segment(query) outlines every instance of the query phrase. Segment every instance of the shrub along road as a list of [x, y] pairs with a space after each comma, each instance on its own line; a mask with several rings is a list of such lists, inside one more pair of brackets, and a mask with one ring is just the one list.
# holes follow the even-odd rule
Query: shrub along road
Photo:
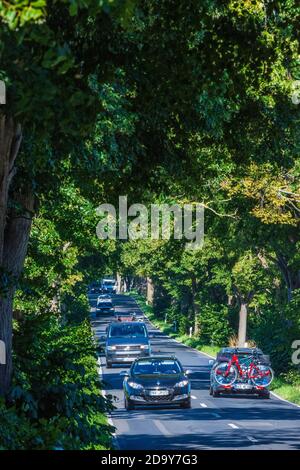
[[[226, 397], [212, 398], [209, 394], [209, 358], [203, 354], [177, 342], [156, 329], [148, 322], [153, 352], [174, 353], [186, 369], [191, 369], [192, 393], [192, 409], [143, 407], [127, 412], [124, 407], [122, 387], [123, 378], [119, 372], [127, 368], [121, 365], [108, 370], [105, 366], [105, 356], [100, 356], [102, 372], [106, 393], [116, 397], [116, 408], [112, 415], [112, 420], [116, 430], [116, 443], [121, 450], [134, 449], [148, 450], [153, 449], [175, 450], [210, 449], [300, 449], [300, 408], [273, 397], [269, 400], [264, 400], [254, 397]], [[94, 311], [96, 296], [90, 297], [92, 326], [97, 339], [105, 334], [105, 329], [111, 320], [110, 316], [95, 317]], [[117, 312], [134, 311], [138, 314], [143, 314], [133, 299], [127, 296], [117, 295], [113, 300]]]

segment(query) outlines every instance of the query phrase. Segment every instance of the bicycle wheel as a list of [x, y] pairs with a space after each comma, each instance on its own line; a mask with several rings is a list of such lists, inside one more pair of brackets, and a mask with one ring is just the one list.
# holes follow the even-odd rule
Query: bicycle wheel
[[249, 369], [248, 375], [249, 379], [254, 383], [254, 385], [261, 387], [266, 387], [270, 385], [274, 377], [274, 373], [272, 369], [268, 366], [266, 365], [256, 364], [250, 371]]
[[221, 363], [215, 368], [214, 373], [214, 377], [217, 383], [221, 385], [231, 385], [236, 381], [238, 373], [236, 367], [231, 365], [231, 366], [226, 362], [222, 363]]

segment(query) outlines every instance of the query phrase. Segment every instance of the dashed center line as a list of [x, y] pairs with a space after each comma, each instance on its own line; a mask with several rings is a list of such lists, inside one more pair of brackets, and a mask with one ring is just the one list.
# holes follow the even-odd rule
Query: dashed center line
[[254, 443], [257, 443], [258, 441], [258, 440], [251, 436], [246, 436], [248, 440]]
[[193, 395], [191, 395], [192, 400], [193, 399], [197, 399], [197, 397]]
[[233, 423], [228, 423], [228, 426], [234, 429], [239, 429], [239, 427]]
[[153, 420], [153, 422], [157, 428], [161, 431], [163, 435], [167, 436], [171, 436], [172, 434], [161, 421], [157, 420]]
[[207, 405], [204, 403], [200, 403], [200, 406], [204, 408], [207, 408]]

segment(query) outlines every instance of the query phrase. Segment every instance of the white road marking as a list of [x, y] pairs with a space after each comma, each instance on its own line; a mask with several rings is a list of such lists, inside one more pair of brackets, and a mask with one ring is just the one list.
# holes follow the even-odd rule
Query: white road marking
[[191, 395], [192, 400], [193, 399], [197, 399], [197, 397], [193, 395]]
[[251, 436], [246, 436], [249, 441], [255, 443], [259, 442], [258, 441], [258, 440]]
[[207, 408], [207, 405], [204, 403], [200, 403], [200, 406], [204, 408]]
[[228, 423], [228, 426], [234, 429], [238, 429], [240, 428], [236, 425], [232, 423]]
[[157, 420], [153, 420], [153, 422], [158, 429], [166, 436], [169, 436], [173, 434], [165, 427], [165, 426], [161, 421]]

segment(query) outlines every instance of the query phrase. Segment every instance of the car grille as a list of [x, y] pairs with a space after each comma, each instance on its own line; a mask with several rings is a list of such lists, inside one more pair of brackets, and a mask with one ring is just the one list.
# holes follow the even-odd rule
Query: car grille
[[173, 396], [169, 394], [168, 396], [153, 396], [145, 395], [145, 400], [148, 402], [160, 402], [172, 401]]
[[141, 350], [139, 345], [123, 345], [119, 346], [116, 346], [116, 351], [131, 351], [135, 350], [139, 351]]

